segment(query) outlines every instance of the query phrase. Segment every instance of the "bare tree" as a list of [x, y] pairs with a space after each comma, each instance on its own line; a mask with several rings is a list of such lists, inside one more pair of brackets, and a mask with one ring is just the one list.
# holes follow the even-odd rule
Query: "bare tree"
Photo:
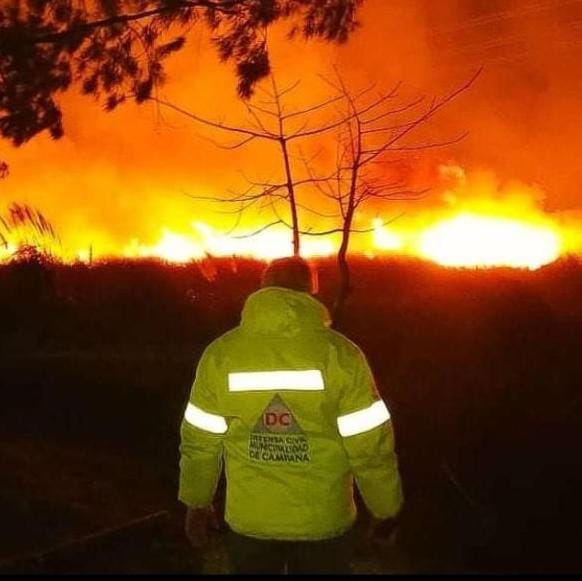
[[456, 143], [465, 137], [465, 132], [450, 139], [432, 141], [420, 140], [416, 137], [416, 132], [423, 127], [441, 110], [469, 88], [481, 72], [477, 72], [458, 88], [441, 97], [434, 97], [430, 100], [423, 96], [406, 101], [399, 97], [400, 82], [387, 92], [375, 94], [372, 87], [356, 94], [349, 90], [339, 74], [332, 83], [346, 107], [344, 121], [337, 135], [336, 167], [332, 179], [320, 179], [306, 162], [311, 179], [322, 195], [337, 205], [341, 219], [341, 226], [320, 232], [306, 232], [312, 235], [329, 234], [333, 232], [341, 232], [341, 241], [337, 256], [340, 281], [334, 305], [334, 320], [339, 320], [350, 291], [350, 270], [347, 257], [352, 234], [369, 231], [354, 228], [354, 220], [357, 210], [367, 202], [379, 204], [401, 200], [416, 200], [425, 196], [428, 190], [412, 189], [406, 176], [399, 175], [398, 166], [410, 153], [442, 147]]
[[[408, 177], [398, 169], [409, 160], [410, 154], [454, 144], [466, 137], [465, 133], [443, 140], [423, 140], [418, 137], [419, 130], [427, 126], [433, 117], [469, 88], [479, 75], [479, 70], [464, 83], [443, 96], [429, 99], [426, 95], [404, 101], [399, 94], [401, 82], [387, 92], [377, 92], [372, 85], [356, 92], [349, 89], [338, 73], [335, 80], [327, 81], [333, 89], [333, 96], [301, 109], [288, 109], [285, 98], [297, 88], [298, 82], [280, 91], [271, 75], [271, 89], [257, 88], [266, 99], [244, 102], [248, 115], [247, 125], [230, 125], [221, 121], [213, 121], [158, 98], [151, 99], [212, 129], [238, 136], [231, 143], [212, 142], [224, 149], [238, 149], [258, 140], [273, 143], [280, 155], [282, 179], [262, 181], [247, 179], [249, 187], [242, 192], [230, 192], [227, 197], [191, 196], [197, 199], [233, 204], [233, 209], [226, 211], [237, 216], [235, 228], [246, 210], [269, 208], [275, 218], [245, 237], [252, 236], [278, 225], [284, 225], [293, 232], [293, 255], [299, 255], [301, 236], [326, 236], [337, 234], [341, 236], [337, 257], [340, 280], [334, 306], [335, 319], [339, 318], [350, 291], [349, 247], [353, 234], [371, 232], [374, 228], [355, 228], [354, 221], [357, 210], [366, 204], [422, 199], [429, 190], [412, 188]], [[301, 144], [305, 139], [323, 137], [336, 145], [335, 167], [318, 172], [302, 152]], [[335, 221], [330, 228], [302, 227], [302, 214], [311, 213], [323, 219]], [[300, 200], [299, 189], [307, 187], [308, 194]], [[326, 203], [331, 203], [335, 210], [321, 210]], [[283, 201], [289, 216], [284, 215], [279, 206]], [[298, 150], [291, 153], [291, 147]]]
[[[238, 149], [257, 141], [269, 142], [276, 148], [280, 158], [279, 178], [262, 181], [247, 178], [248, 188], [242, 192], [230, 192], [227, 197], [191, 196], [196, 199], [232, 204], [235, 209], [226, 211], [237, 215], [235, 227], [239, 225], [243, 213], [250, 209], [270, 208], [274, 219], [247, 236], [252, 236], [278, 225], [283, 225], [291, 229], [293, 255], [300, 255], [301, 234], [310, 231], [301, 229], [300, 209], [323, 217], [311, 199], [302, 202], [298, 189], [328, 180], [332, 176], [316, 176], [306, 174], [299, 151], [300, 144], [310, 139], [316, 139], [339, 128], [349, 120], [350, 112], [339, 114], [335, 108], [327, 115], [332, 106], [345, 98], [341, 93], [299, 109], [292, 109], [286, 105], [286, 97], [298, 87], [299, 81], [283, 89], [279, 89], [273, 75], [271, 75], [271, 88], [258, 87], [264, 98], [244, 103], [247, 113], [246, 125], [234, 125], [208, 119], [160, 98], [152, 96], [152, 100], [214, 130], [237, 136], [233, 142], [225, 143], [209, 138], [218, 147], [229, 150]], [[279, 206], [282, 202], [286, 207], [289, 217], [284, 217]], [[311, 194], [318, 193], [311, 188]]]

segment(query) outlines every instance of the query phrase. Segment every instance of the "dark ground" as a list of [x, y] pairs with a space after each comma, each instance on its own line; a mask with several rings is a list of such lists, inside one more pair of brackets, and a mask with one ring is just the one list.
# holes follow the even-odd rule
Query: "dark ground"
[[[407, 502], [395, 542], [365, 538], [363, 518], [354, 567], [361, 572], [573, 572], [582, 570], [577, 531], [582, 517], [581, 404], [582, 265], [569, 259], [535, 272], [507, 271], [454, 271], [412, 261], [362, 260], [356, 261], [356, 285], [341, 330], [365, 349], [393, 416]], [[0, 572], [225, 572], [226, 562], [220, 538], [202, 555], [193, 555], [182, 536], [183, 508], [176, 502], [178, 429], [199, 354], [212, 339], [235, 324], [244, 298], [257, 287], [261, 265], [250, 261], [222, 259], [184, 267], [165, 266], [154, 262], [105, 264], [86, 267], [15, 265], [0, 267], [0, 375], [3, 403], [0, 409]], [[334, 285], [332, 262], [319, 262], [322, 299], [329, 303]]]

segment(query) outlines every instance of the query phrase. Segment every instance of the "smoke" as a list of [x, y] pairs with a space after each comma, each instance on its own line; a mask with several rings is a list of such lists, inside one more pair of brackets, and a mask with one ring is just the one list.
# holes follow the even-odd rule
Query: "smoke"
[[[273, 64], [281, 85], [301, 78], [298, 100], [304, 103], [314, 102], [330, 92], [318, 75], [329, 74], [334, 63], [353, 87], [373, 81], [386, 87], [402, 80], [404, 94], [444, 94], [483, 66], [483, 72], [475, 86], [439, 115], [430, 126], [429, 133], [442, 139], [468, 130], [468, 137], [443, 151], [430, 152], [417, 161], [418, 180], [444, 179], [437, 172], [443, 164], [458, 163], [469, 172], [484, 168], [503, 185], [516, 180], [529, 186], [521, 189], [524, 204], [515, 204], [516, 196], [496, 186], [488, 188], [499, 200], [512, 199], [510, 206], [539, 211], [567, 212], [569, 222], [580, 207], [579, 184], [582, 180], [582, 166], [578, 159], [578, 145], [582, 131], [579, 97], [582, 93], [582, 1], [576, 0], [366, 0], [361, 15], [362, 26], [346, 45], [338, 47], [319, 42], [287, 41], [285, 26], [270, 32]], [[11, 176], [0, 184], [1, 202], [18, 201], [36, 206], [53, 222], [65, 245], [75, 248], [93, 246], [96, 253], [118, 251], [134, 239], [153, 246], [167, 227], [187, 232], [193, 220], [204, 220], [221, 229], [232, 225], [233, 219], [215, 212], [218, 206], [193, 200], [189, 195], [214, 195], [245, 187], [242, 173], [260, 177], [269, 176], [277, 153], [264, 144], [234, 151], [219, 150], [205, 138], [209, 134], [192, 122], [151, 105], [128, 105], [106, 114], [100, 105], [73, 92], [63, 97], [66, 137], [56, 143], [43, 135], [18, 149], [0, 144], [0, 158], [10, 162]], [[162, 97], [209, 117], [237, 122], [244, 118], [244, 109], [236, 97], [234, 71], [219, 63], [202, 28], [193, 34], [186, 49], [170, 62], [168, 85], [162, 89]], [[438, 193], [406, 207], [407, 215], [430, 215], [451, 202]], [[455, 196], [482, 198], [473, 188], [456, 189]]]

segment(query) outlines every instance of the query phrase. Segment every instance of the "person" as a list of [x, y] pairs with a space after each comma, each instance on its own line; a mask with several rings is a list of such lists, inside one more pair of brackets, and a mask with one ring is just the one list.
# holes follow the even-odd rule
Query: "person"
[[363, 352], [345, 336], [331, 329], [327, 308], [312, 295], [313, 275], [308, 263], [300, 258], [286, 258], [273, 261], [263, 273], [262, 288], [250, 295], [244, 305], [240, 325], [213, 341], [202, 354], [181, 427], [179, 500], [187, 506], [185, 532], [194, 547], [202, 548], [219, 521], [212, 505], [224, 461], [226, 485], [225, 520], [228, 527], [226, 548], [234, 573], [350, 573], [350, 534], [357, 512], [354, 496], [354, 479], [361, 496], [375, 523], [393, 523], [402, 505], [403, 497], [390, 415], [375, 386], [372, 373]]

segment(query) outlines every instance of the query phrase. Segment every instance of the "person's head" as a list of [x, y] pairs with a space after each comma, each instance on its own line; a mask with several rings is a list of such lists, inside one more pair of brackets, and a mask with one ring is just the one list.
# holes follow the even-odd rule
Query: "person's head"
[[274, 286], [281, 287], [301, 292], [314, 293], [314, 276], [312, 270], [307, 261], [300, 257], [287, 257], [274, 260], [268, 265], [263, 273], [262, 277], [261, 288]]

